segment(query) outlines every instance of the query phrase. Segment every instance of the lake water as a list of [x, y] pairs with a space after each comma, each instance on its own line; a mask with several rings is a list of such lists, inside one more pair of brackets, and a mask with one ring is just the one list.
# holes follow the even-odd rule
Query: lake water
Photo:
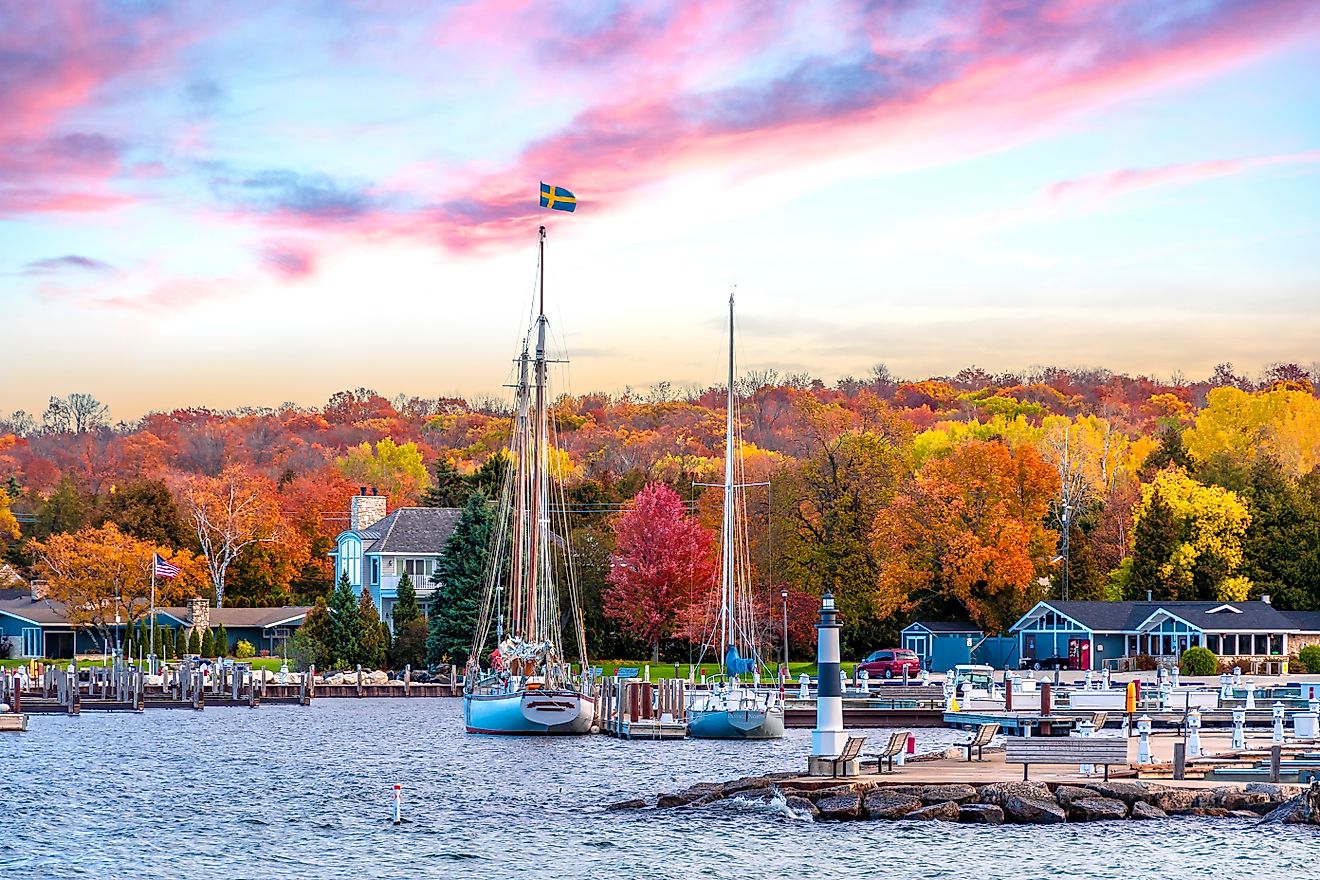
[[[760, 805], [722, 804], [706, 809], [602, 812], [608, 802], [682, 788], [693, 782], [804, 766], [811, 734], [799, 729], [781, 741], [629, 743], [603, 737], [524, 739], [465, 736], [459, 700], [326, 700], [307, 708], [279, 706], [245, 709], [33, 717], [28, 734], [0, 734], [0, 878], [299, 878], [518, 878], [878, 878], [1221, 878], [1320, 878], [1320, 831], [1200, 819], [1042, 827], [890, 823], [812, 824]], [[403, 785], [405, 824], [396, 827], [390, 821], [392, 784]], [[950, 730], [919, 731], [922, 750], [959, 736]]]

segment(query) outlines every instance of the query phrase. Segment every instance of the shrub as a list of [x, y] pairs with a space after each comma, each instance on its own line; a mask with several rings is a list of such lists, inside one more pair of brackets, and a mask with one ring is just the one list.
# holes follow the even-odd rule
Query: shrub
[[1307, 673], [1320, 674], [1320, 645], [1311, 645], [1301, 649], [1298, 655], [1299, 662]]
[[1180, 672], [1185, 675], [1202, 676], [1215, 675], [1218, 671], [1218, 661], [1216, 657], [1209, 649], [1199, 646], [1193, 646], [1184, 651], [1180, 659]]
[[247, 659], [255, 656], [255, 650], [253, 645], [247, 640], [241, 639], [236, 644], [234, 650], [235, 657], [239, 659]]
[[223, 657], [228, 655], [229, 651], [229, 639], [227, 631], [223, 623], [216, 628], [214, 637], [215, 641], [214, 647], [217, 657]]
[[211, 629], [207, 628], [202, 634], [200, 643], [199, 652], [203, 658], [211, 658], [215, 656], [215, 642], [214, 635]]
[[1154, 671], [1158, 666], [1157, 662], [1153, 656], [1148, 654], [1138, 654], [1134, 659], [1133, 665], [1137, 671]]
[[186, 629], [183, 625], [174, 630], [174, 644], [173, 659], [180, 659], [188, 653], [188, 642]]

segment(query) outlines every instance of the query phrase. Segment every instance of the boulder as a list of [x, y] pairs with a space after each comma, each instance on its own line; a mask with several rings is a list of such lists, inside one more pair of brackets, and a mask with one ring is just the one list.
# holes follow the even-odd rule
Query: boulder
[[390, 686], [405, 687], [405, 682], [401, 679], [390, 679], [385, 683]]
[[1098, 781], [1085, 783], [1082, 787], [1089, 789], [1100, 796], [1120, 800], [1130, 807], [1140, 802], [1147, 802], [1152, 789], [1151, 787], [1139, 782], [1110, 781], [1112, 782]]
[[795, 813], [807, 815], [814, 820], [819, 817], [820, 813], [815, 804], [806, 798], [794, 795], [786, 798], [786, 808]]
[[1002, 824], [1006, 818], [1004, 812], [1000, 807], [989, 804], [969, 804], [959, 807], [959, 822], [973, 824]]
[[1194, 790], [1174, 788], [1170, 787], [1152, 791], [1148, 798], [1148, 802], [1170, 814], [1193, 808], [1196, 802], [1198, 793]]
[[1127, 805], [1116, 799], [1100, 797], [1076, 798], [1067, 807], [1068, 820], [1089, 822], [1122, 819], [1127, 817], [1128, 811]]
[[1230, 810], [1227, 814], [1228, 818], [1259, 820], [1260, 816], [1259, 814], [1250, 810]]
[[1072, 802], [1081, 799], [1101, 797], [1097, 792], [1089, 788], [1069, 785], [1059, 785], [1053, 792], [1054, 799], [1066, 809], [1070, 806]]
[[1138, 801], [1132, 805], [1131, 809], [1130, 818], [1136, 820], [1143, 820], [1164, 819], [1168, 818], [1166, 813], [1162, 810], [1143, 801]]
[[864, 811], [867, 817], [873, 820], [885, 819], [890, 820], [901, 818], [909, 813], [921, 808], [923, 804], [919, 798], [909, 794], [895, 794], [888, 791], [881, 790], [868, 793], [864, 800]]
[[[368, 673], [364, 673], [363, 679], [365, 684], [372, 685], [383, 685], [389, 682], [389, 677], [388, 672], [377, 670]], [[356, 680], [355, 672], [353, 678]]]
[[707, 803], [712, 799], [717, 799], [722, 792], [723, 788], [719, 783], [698, 783], [683, 791], [670, 794], [661, 794], [657, 800], [657, 808], [669, 808], [689, 805], [698, 800], [705, 798]]
[[1300, 793], [1300, 789], [1296, 786], [1271, 783], [1252, 782], [1245, 786], [1245, 791], [1251, 793], [1259, 793], [1267, 795], [1273, 802], [1280, 803]]
[[820, 819], [828, 821], [848, 821], [860, 818], [862, 797], [854, 793], [845, 795], [837, 795], [817, 800], [815, 804]]
[[1002, 806], [1007, 819], [1015, 823], [1024, 824], [1053, 824], [1066, 822], [1066, 812], [1052, 800], [1018, 795], [1013, 795]]
[[948, 801], [923, 807], [907, 814], [902, 818], [909, 820], [958, 822], [960, 818], [960, 806], [952, 801]]
[[845, 784], [804, 792], [803, 795], [814, 802], [818, 802], [823, 799], [834, 797], [851, 795], [858, 793], [852, 785]]
[[1233, 788], [1217, 790], [1216, 805], [1231, 811], [1254, 810], [1259, 807], [1278, 803], [1280, 799], [1275, 799], [1263, 792], [1254, 792]]
[[978, 792], [978, 796], [981, 803], [992, 804], [1002, 807], [1006, 807], [1008, 801], [1014, 797], [1020, 797], [1052, 801], [1053, 797], [1046, 785], [1040, 783], [1027, 781], [1021, 782], [1013, 781], [987, 784], [981, 787]]
[[977, 791], [973, 786], [964, 784], [942, 784], [936, 785], [923, 786], [919, 797], [925, 805], [933, 805], [951, 801], [960, 805], [976, 802], [978, 795]]
[[1181, 809], [1177, 809], [1170, 811], [1170, 815], [1198, 817], [1226, 817], [1230, 812], [1222, 807], [1205, 807], [1193, 806]]
[[769, 787], [772, 782], [767, 776], [748, 776], [723, 784], [724, 795], [730, 797], [742, 792], [754, 789], [761, 789]]
[[647, 802], [642, 799], [632, 799], [614, 803], [607, 806], [606, 809], [611, 811], [618, 810], [641, 809], [647, 807]]

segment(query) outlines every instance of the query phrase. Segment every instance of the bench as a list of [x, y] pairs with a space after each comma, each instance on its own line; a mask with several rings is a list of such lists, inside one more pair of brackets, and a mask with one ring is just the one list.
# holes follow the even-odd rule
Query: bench
[[972, 762], [972, 749], [977, 749], [977, 760], [983, 760], [983, 747], [988, 744], [999, 731], [1000, 727], [998, 723], [980, 724], [974, 733], [963, 746], [967, 749], [967, 761]]
[[866, 737], [859, 737], [849, 736], [840, 755], [831, 759], [832, 776], [838, 777], [840, 768], [846, 769], [849, 762], [858, 759]]
[[616, 670], [616, 677], [621, 680], [640, 677], [640, 670], [636, 667], [621, 667]]
[[901, 754], [906, 745], [910, 735], [908, 731], [901, 731], [892, 734], [886, 747], [879, 753], [863, 755], [861, 757], [867, 759], [864, 763], [869, 764], [871, 759], [875, 760], [877, 767], [877, 773], [883, 773], [887, 763], [889, 772], [893, 772], [894, 758]]
[[1089, 737], [1027, 738], [1011, 737], [1006, 739], [1005, 763], [1023, 763], [1024, 781], [1028, 779], [1029, 765], [1034, 764], [1102, 764], [1104, 768], [1104, 778], [1108, 781], [1110, 764], [1128, 764], [1128, 740], [1121, 737]]

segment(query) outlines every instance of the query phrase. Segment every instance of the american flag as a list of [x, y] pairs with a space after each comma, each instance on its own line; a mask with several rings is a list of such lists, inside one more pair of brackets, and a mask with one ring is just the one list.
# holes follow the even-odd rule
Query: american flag
[[178, 576], [180, 572], [180, 568], [171, 564], [165, 560], [157, 553], [154, 557], [154, 574], [159, 577], [168, 578], [174, 578]]

